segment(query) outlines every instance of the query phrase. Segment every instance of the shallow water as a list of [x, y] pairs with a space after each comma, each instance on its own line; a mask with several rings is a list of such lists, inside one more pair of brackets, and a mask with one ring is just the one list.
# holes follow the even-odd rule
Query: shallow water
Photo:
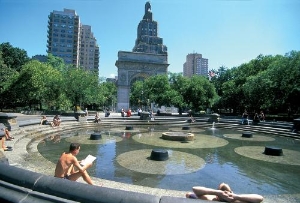
[[[198, 185], [215, 188], [221, 182], [226, 182], [238, 193], [279, 194], [293, 194], [299, 192], [300, 172], [299, 156], [300, 152], [300, 144], [299, 140], [261, 134], [253, 133], [253, 138], [240, 138], [243, 133], [231, 130], [214, 129], [192, 128], [187, 132], [194, 133], [195, 141], [188, 142], [170, 141], [161, 139], [161, 133], [166, 132], [183, 132], [179, 127], [153, 126], [149, 127], [135, 126], [133, 130], [125, 130], [125, 125], [114, 128], [88, 129], [52, 135], [39, 143], [38, 149], [42, 156], [55, 164], [62, 151], [67, 151], [71, 142], [79, 142], [82, 146], [77, 160], [85, 158], [89, 153], [98, 157], [92, 167], [88, 170], [90, 175], [104, 179], [120, 182], [157, 188], [187, 191], [193, 186]], [[161, 148], [168, 150], [169, 156], [168, 161], [154, 161], [149, 159], [152, 149]], [[283, 157], [276, 157], [263, 155], [264, 146], [275, 146], [283, 149]], [[96, 131], [101, 131], [102, 140], [89, 140], [90, 135]], [[234, 150], [238, 148], [243, 152], [244, 148], [247, 155], [241, 155]], [[288, 159], [287, 163], [281, 163], [280, 158]], [[289, 150], [288, 157], [284, 150]], [[252, 150], [262, 150], [258, 153]]]

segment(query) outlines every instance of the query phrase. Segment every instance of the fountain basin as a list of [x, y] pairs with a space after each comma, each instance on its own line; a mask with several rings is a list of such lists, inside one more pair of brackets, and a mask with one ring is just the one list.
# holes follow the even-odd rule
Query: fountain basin
[[177, 141], [190, 141], [194, 140], [194, 134], [190, 133], [178, 132], [164, 132], [166, 133], [162, 133], [162, 139], [166, 140]]

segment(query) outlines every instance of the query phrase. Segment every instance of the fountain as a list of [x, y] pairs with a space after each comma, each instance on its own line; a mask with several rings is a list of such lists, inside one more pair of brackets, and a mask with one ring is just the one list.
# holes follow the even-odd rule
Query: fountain
[[162, 133], [162, 139], [166, 140], [177, 141], [190, 141], [194, 140], [194, 134], [190, 133], [178, 132], [166, 132]]
[[190, 126], [184, 126], [183, 125], [182, 130], [190, 130]]
[[[55, 163], [57, 158], [53, 153], [49, 154], [49, 148], [57, 150], [57, 156], [65, 149], [66, 142], [77, 141], [83, 144], [80, 155], [92, 154], [97, 155], [97, 162], [89, 171], [91, 176], [98, 177], [102, 179], [143, 186], [184, 191], [189, 190], [201, 176], [201, 184], [210, 187], [216, 187], [220, 182], [227, 181], [239, 193], [250, 192], [243, 187], [246, 183], [253, 193], [266, 194], [276, 194], [297, 193], [296, 182], [300, 182], [300, 176], [294, 174], [300, 174], [300, 161], [296, 158], [300, 156], [299, 147], [300, 140], [291, 143], [289, 139], [276, 136], [276, 139], [272, 136], [255, 131], [255, 136], [250, 139], [245, 139], [238, 130], [221, 128], [216, 131], [212, 131], [202, 126], [195, 125], [189, 133], [176, 125], [145, 124], [141, 125], [136, 124], [132, 127], [139, 130], [130, 131], [131, 136], [126, 139], [122, 139], [123, 132], [125, 127], [113, 127], [109, 126], [101, 126], [102, 140], [90, 142], [85, 137], [89, 137], [90, 130], [85, 129], [72, 139], [68, 138], [68, 131], [61, 137], [67, 137], [57, 144], [47, 140], [38, 147], [39, 152], [48, 160]], [[263, 153], [265, 146], [274, 146], [278, 144], [284, 151], [284, 156], [268, 156], [268, 149]], [[215, 173], [215, 171], [222, 171], [224, 167], [228, 168], [225, 181], [223, 173]], [[258, 161], [261, 169], [259, 174], [252, 172], [257, 170]], [[272, 184], [275, 178], [281, 184]], [[251, 135], [250, 131], [244, 131], [245, 135]], [[186, 139], [192, 139], [184, 144]], [[267, 185], [262, 189], [261, 184]], [[213, 129], [216, 124], [212, 123]]]
[[277, 156], [281, 156], [283, 155], [283, 151], [282, 148], [270, 146], [266, 146], [264, 152], [265, 155]]
[[159, 161], [164, 161], [168, 159], [169, 158], [168, 151], [164, 149], [153, 149], [151, 153], [150, 159], [152, 160]]
[[133, 126], [127, 126], [126, 125], [125, 130], [133, 130], [134, 129]]
[[242, 137], [248, 138], [252, 138], [253, 136], [251, 132], [243, 132], [242, 135]]
[[101, 133], [99, 132], [95, 132], [90, 135], [90, 140], [98, 140], [102, 138]]

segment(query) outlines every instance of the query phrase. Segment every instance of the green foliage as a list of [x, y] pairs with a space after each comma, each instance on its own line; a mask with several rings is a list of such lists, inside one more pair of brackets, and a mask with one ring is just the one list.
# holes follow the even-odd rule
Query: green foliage
[[131, 102], [139, 101], [141, 105], [150, 105], [145, 101], [149, 100], [160, 106], [162, 105], [169, 106], [173, 105], [177, 107], [181, 110], [185, 108], [192, 108], [197, 111], [204, 109], [211, 106], [214, 102], [217, 97], [214, 86], [203, 76], [196, 76], [189, 78], [184, 77], [180, 74], [169, 74], [169, 79], [167, 75], [161, 75], [153, 76], [148, 78], [143, 82], [139, 81], [134, 83], [133, 87], [131, 89]]
[[131, 106], [134, 106], [140, 108], [145, 105], [144, 98], [144, 92], [143, 81], [138, 81], [134, 82], [131, 88], [130, 98], [130, 102]]
[[7, 67], [13, 69], [17, 71], [20, 71], [22, 66], [27, 62], [29, 61], [29, 58], [26, 51], [22, 49], [11, 46], [10, 43], [3, 43], [1, 44], [0, 45], [0, 52], [2, 52], [2, 57], [4, 64], [6, 64]]
[[[71, 65], [66, 65], [62, 59], [49, 54], [46, 63], [42, 63], [38, 61], [34, 60], [29, 61], [27, 57], [22, 57], [26, 52], [17, 48], [12, 47], [8, 42], [0, 45], [1, 50], [5, 52], [5, 59], [3, 53], [0, 51], [0, 75], [1, 87], [0, 92], [2, 107], [31, 107], [39, 105], [39, 109], [49, 109], [53, 107], [57, 109], [66, 110], [72, 109], [75, 104], [82, 106], [93, 106], [95, 107], [105, 105], [114, 104], [116, 101], [116, 86], [112, 83], [100, 83], [97, 74], [79, 69], [75, 68]], [[22, 60], [12, 60], [15, 58], [18, 58]]]
[[68, 91], [66, 91], [66, 96], [72, 101], [73, 105], [77, 105], [81, 106], [85, 103], [89, 103], [93, 101], [93, 97], [91, 94], [95, 93], [90, 89], [93, 87], [97, 87], [98, 85], [98, 81], [96, 77], [92, 74], [84, 70], [70, 67], [63, 73], [63, 77], [64, 79], [62, 85], [63, 89], [68, 89]]
[[56, 99], [60, 94], [60, 86], [61, 76], [59, 72], [46, 64], [34, 60], [25, 64], [22, 68], [19, 77], [11, 85], [10, 89], [13, 94], [10, 96], [12, 101], [18, 101], [19, 103], [23, 103], [29, 105], [34, 104], [38, 104], [50, 102]]
[[242, 112], [245, 107], [250, 111], [254, 111], [265, 110], [279, 112], [286, 112], [289, 107], [296, 113], [300, 105], [297, 99], [300, 95], [300, 85], [299, 81], [300, 71], [300, 52], [293, 51], [283, 56], [278, 55], [276, 56], [264, 56], [260, 55], [255, 59], [236, 68], [229, 69], [223, 74], [225, 77], [220, 76], [215, 78], [212, 82], [216, 85], [220, 99], [215, 108], [231, 108]]
[[98, 96], [101, 96], [95, 101], [101, 101], [101, 105], [102, 103], [104, 107], [110, 109], [114, 108], [114, 106], [117, 101], [117, 87], [115, 83], [109, 82], [104, 82], [100, 84], [100, 89], [98, 93]]
[[47, 64], [51, 65], [53, 68], [59, 70], [61, 72], [63, 72], [65, 69], [65, 64], [63, 59], [62, 58], [53, 56], [50, 52], [47, 57]]
[[17, 78], [19, 73], [15, 70], [11, 68], [10, 68], [5, 64], [2, 56], [2, 52], [0, 52], [0, 93], [1, 93], [8, 89], [11, 83]]

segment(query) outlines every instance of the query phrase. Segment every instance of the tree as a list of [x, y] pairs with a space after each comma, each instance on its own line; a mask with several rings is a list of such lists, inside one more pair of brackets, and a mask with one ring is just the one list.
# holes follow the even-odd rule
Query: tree
[[179, 114], [181, 114], [185, 108], [190, 108], [189, 103], [185, 100], [184, 95], [188, 89], [190, 85], [190, 79], [186, 77], [183, 77], [182, 74], [177, 74], [179, 75], [174, 74], [169, 77], [169, 82], [170, 80], [172, 91], [173, 89], [176, 93], [175, 96], [172, 97], [172, 103], [179, 108]]
[[0, 90], [0, 94], [4, 91], [9, 88], [10, 85], [18, 75], [18, 72], [15, 70], [10, 68], [5, 64], [2, 56], [2, 52], [0, 50], [0, 85], [1, 83]]
[[9, 68], [13, 69], [17, 71], [20, 71], [22, 67], [25, 63], [29, 61], [29, 58], [26, 51], [22, 49], [11, 46], [9, 42], [0, 44], [0, 52], [2, 52], [2, 55], [4, 63]]
[[100, 90], [98, 94], [101, 98], [100, 100], [102, 104], [103, 102], [103, 106], [104, 106], [109, 109], [113, 109], [115, 104], [117, 100], [116, 94], [117, 96], [117, 88], [115, 83], [111, 82], [104, 82], [100, 84], [101, 92]]
[[[181, 113], [183, 109], [188, 107], [193, 109], [197, 111], [209, 107], [211, 107], [217, 97], [214, 87], [205, 77], [201, 76], [193, 76], [192, 78], [188, 78], [184, 77], [180, 74], [168, 74], [170, 75], [169, 79], [167, 75], [158, 75], [147, 78], [144, 82], [136, 82], [131, 90], [131, 101], [141, 101], [139, 98], [141, 97], [141, 92], [143, 92], [143, 96], [142, 101], [147, 101], [153, 102], [161, 106], [162, 105], [169, 106], [173, 105], [179, 108], [179, 112]], [[143, 106], [145, 104], [150, 105], [146, 102], [147, 103], [142, 102]]]
[[62, 88], [66, 89], [65, 93], [66, 95], [74, 105], [78, 105], [82, 107], [83, 107], [96, 102], [99, 88], [98, 89], [99, 82], [97, 77], [94, 73], [77, 68], [72, 68], [74, 67], [70, 66], [69, 67], [68, 66], [63, 74], [64, 79], [62, 83]]
[[60, 72], [54, 69], [48, 65], [35, 60], [32, 60], [25, 64], [21, 69], [20, 74], [16, 81], [12, 84], [10, 88], [12, 98], [12, 101], [16, 101], [24, 105], [26, 104], [30, 106], [30, 108], [32, 104], [39, 104], [39, 108], [42, 109], [42, 104], [44, 103], [49, 105], [54, 104], [56, 99], [60, 96], [61, 90], [60, 83], [61, 85], [61, 76]]
[[195, 111], [197, 111], [212, 107], [213, 104], [217, 97], [217, 95], [214, 87], [206, 78], [202, 76], [195, 75], [190, 78], [190, 83], [183, 96], [186, 103], [190, 105]]
[[57, 57], [53, 55], [50, 52], [47, 57], [47, 64], [51, 65], [53, 68], [59, 70], [60, 72], [64, 72], [66, 70], [66, 66], [63, 59], [59, 57]]
[[153, 102], [159, 105], [164, 105], [168, 106], [172, 105], [172, 100], [173, 94], [171, 90], [170, 84], [169, 84], [167, 75], [160, 74], [160, 75], [153, 76], [146, 79], [144, 83], [144, 97], [147, 104], [148, 105], [152, 102]]
[[144, 86], [143, 88], [144, 81], [138, 81], [134, 82], [130, 89], [130, 105], [133, 107], [137, 107], [143, 109], [141, 108], [145, 105], [143, 95]]

